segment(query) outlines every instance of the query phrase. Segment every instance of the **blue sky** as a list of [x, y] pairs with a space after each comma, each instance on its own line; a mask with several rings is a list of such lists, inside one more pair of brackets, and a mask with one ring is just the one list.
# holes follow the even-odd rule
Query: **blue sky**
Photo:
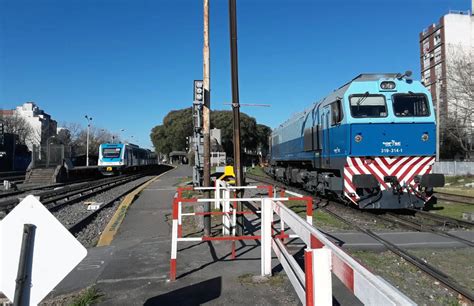
[[[163, 118], [170, 110], [188, 107], [192, 104], [192, 80], [202, 78], [202, 0], [151, 1], [135, 0], [0, 0], [0, 108], [8, 109], [27, 101], [34, 101], [58, 121], [85, 123], [84, 114], [92, 115], [94, 125], [116, 132], [123, 128], [125, 138], [135, 137], [141, 146], [152, 147], [149, 138], [150, 128], [161, 123]], [[450, 10], [469, 10], [471, 0], [237, 0], [240, 97], [241, 103], [271, 104], [271, 108], [247, 107], [240, 108], [260, 122], [273, 127], [362, 72], [398, 72], [410, 69], [418, 79], [420, 74], [418, 33]], [[211, 0], [211, 109], [231, 109], [223, 103], [231, 101], [230, 62], [228, 12], [228, 0]]]

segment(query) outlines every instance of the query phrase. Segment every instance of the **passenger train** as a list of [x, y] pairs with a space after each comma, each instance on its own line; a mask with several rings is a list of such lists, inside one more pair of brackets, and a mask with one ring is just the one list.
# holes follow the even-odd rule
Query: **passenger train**
[[140, 148], [136, 145], [132, 144], [115, 143], [104, 143], [99, 146], [99, 158], [98, 162], [99, 170], [103, 175], [110, 175], [136, 171], [143, 167], [150, 165], [156, 165], [158, 162], [156, 153], [153, 152], [147, 149]]
[[436, 125], [434, 111], [429, 91], [419, 82], [410, 79], [411, 71], [404, 74], [361, 74], [302, 112], [295, 115], [272, 132], [270, 143], [270, 163], [267, 171], [277, 179], [286, 183], [297, 184], [312, 192], [335, 197], [364, 209], [381, 209], [422, 208], [432, 195], [434, 187], [444, 186], [444, 175], [432, 173], [436, 150]]

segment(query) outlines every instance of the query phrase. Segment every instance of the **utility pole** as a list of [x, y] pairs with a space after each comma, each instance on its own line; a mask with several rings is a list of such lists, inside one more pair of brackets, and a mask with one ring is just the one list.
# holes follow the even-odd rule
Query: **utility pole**
[[89, 164], [89, 137], [90, 121], [92, 121], [92, 117], [90, 117], [87, 115], [85, 115], [85, 119], [86, 118], [88, 123], [87, 126], [86, 146], [86, 165], [88, 168]]
[[[204, 27], [203, 32], [204, 36], [203, 57], [203, 85], [204, 93], [203, 116], [203, 130], [204, 160], [203, 187], [210, 187], [210, 59], [209, 36], [209, 0], [204, 0]], [[210, 215], [204, 215], [204, 234], [209, 236], [211, 232], [211, 219]], [[208, 202], [204, 204], [204, 209], [206, 212], [210, 212], [210, 203]], [[210, 198], [210, 192], [207, 190], [207, 198]]]
[[[231, 63], [232, 94], [233, 124], [234, 157], [234, 172], [236, 176], [236, 186], [242, 186], [243, 181], [241, 159], [241, 148], [240, 125], [240, 113], [238, 77], [238, 67], [237, 44], [237, 29], [236, 6], [236, 0], [229, 0], [230, 35]], [[237, 235], [243, 235], [243, 223], [244, 219], [242, 214], [239, 214], [237, 218], [237, 227], [236, 229]], [[243, 211], [243, 206], [242, 202], [238, 202], [238, 211]]]

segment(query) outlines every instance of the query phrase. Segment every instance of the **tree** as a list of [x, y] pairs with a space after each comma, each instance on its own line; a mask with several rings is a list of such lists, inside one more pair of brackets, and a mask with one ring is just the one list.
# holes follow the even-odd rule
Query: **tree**
[[474, 51], [466, 50], [462, 48], [448, 50], [449, 57], [446, 65], [447, 69], [446, 73], [447, 83], [447, 97], [445, 97], [448, 104], [447, 109], [445, 124], [443, 128], [445, 135], [457, 144], [466, 159], [471, 159], [474, 151]]
[[[61, 124], [62, 129], [58, 133], [55, 140], [66, 146], [71, 148], [71, 156], [86, 155], [87, 137], [87, 128], [82, 127], [79, 123], [65, 123], [67, 122]], [[90, 126], [89, 141], [89, 155], [98, 155], [99, 147], [102, 143], [120, 142], [120, 139], [115, 135], [106, 129]]]
[[172, 151], [180, 151], [185, 150], [186, 144], [186, 137], [193, 135], [192, 116], [192, 109], [190, 108], [180, 110], [174, 110], [170, 112], [164, 117], [162, 125], [155, 126], [152, 130], [150, 136], [156, 151], [161, 153], [168, 154]]
[[[180, 151], [185, 150], [186, 144], [186, 137], [193, 135], [192, 108], [187, 108], [180, 110], [173, 110], [164, 117], [162, 125], [155, 126], [151, 131], [150, 136], [157, 152], [168, 154], [172, 151]], [[267, 139], [271, 129], [261, 124], [257, 124], [255, 119], [241, 112], [241, 145], [243, 150], [256, 152], [259, 146], [267, 146]], [[216, 128], [221, 129], [221, 138], [222, 146], [228, 157], [233, 155], [233, 118], [232, 111], [211, 111], [211, 128]]]

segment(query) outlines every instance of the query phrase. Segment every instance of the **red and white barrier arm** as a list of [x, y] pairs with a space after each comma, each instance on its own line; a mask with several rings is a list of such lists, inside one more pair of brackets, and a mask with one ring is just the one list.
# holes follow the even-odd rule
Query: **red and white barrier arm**
[[370, 305], [417, 305], [402, 293], [379, 277], [373, 274], [346, 253], [340, 248], [325, 237], [325, 235], [306, 222], [302, 222], [301, 218], [282, 203], [270, 200], [265, 198], [265, 202], [270, 202], [274, 212], [282, 218], [285, 222], [299, 237], [307, 246], [313, 249], [326, 248], [332, 251], [332, 271], [345, 285], [349, 289], [353, 292], [358, 299], [365, 304]]
[[[328, 249], [316, 249], [306, 248], [304, 257], [305, 263], [305, 273], [300, 267], [292, 255], [291, 256], [279, 238], [273, 239], [271, 229], [273, 221], [273, 216], [272, 199], [267, 198], [262, 200], [262, 219], [261, 227], [262, 237], [261, 241], [262, 275], [271, 275], [271, 249], [273, 248], [293, 285], [303, 305], [311, 306], [316, 305], [332, 305], [332, 290], [331, 267], [331, 251]], [[298, 217], [303, 224], [307, 222]]]

